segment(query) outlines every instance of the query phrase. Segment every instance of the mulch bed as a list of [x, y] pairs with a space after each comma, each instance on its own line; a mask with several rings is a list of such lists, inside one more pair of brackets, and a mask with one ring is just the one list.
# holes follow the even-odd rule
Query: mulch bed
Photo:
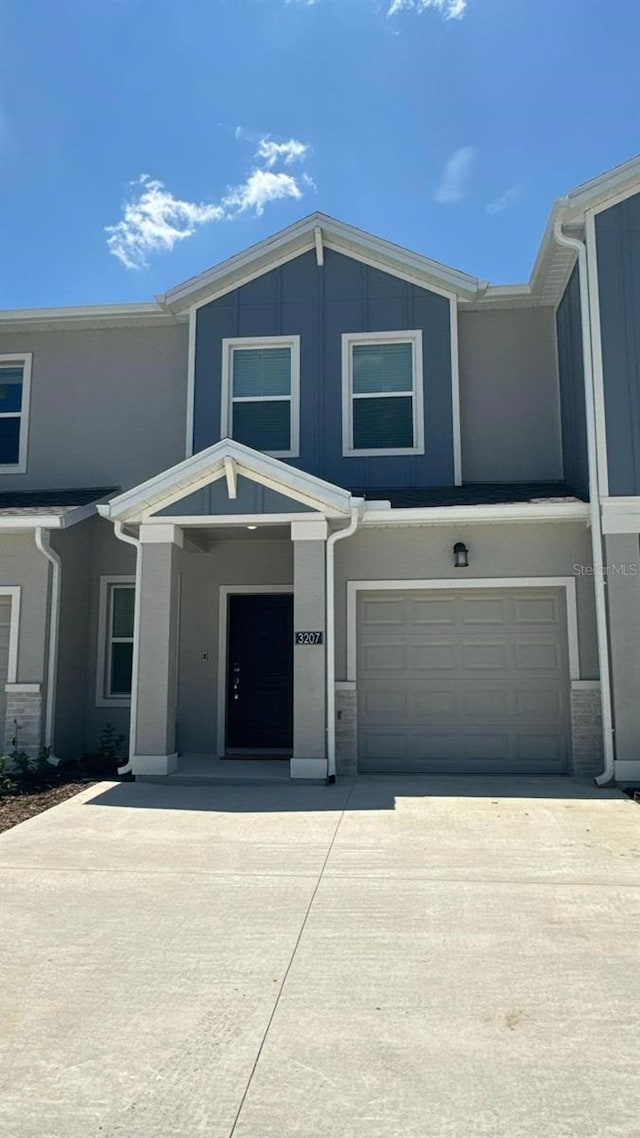
[[0, 796], [0, 833], [10, 829], [21, 822], [42, 812], [75, 795], [90, 785], [92, 780], [68, 782], [46, 788], [18, 794]]

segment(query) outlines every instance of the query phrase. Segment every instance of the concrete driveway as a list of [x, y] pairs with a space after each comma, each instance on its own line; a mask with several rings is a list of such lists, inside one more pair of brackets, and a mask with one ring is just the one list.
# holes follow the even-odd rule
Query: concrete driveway
[[615, 1138], [640, 1135], [640, 808], [616, 791], [599, 791], [561, 779], [369, 778], [350, 786], [182, 787], [102, 784], [1, 836], [1, 1134], [6, 1138], [231, 1138]]

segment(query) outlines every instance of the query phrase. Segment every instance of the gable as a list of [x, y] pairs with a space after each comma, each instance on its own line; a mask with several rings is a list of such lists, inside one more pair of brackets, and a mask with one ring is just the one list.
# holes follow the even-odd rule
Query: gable
[[239, 515], [308, 513], [310, 508], [289, 495], [275, 491], [240, 475], [237, 479], [235, 499], [229, 497], [226, 479], [219, 479], [195, 492], [184, 496], [165, 508], [157, 511], [154, 516], [159, 517], [177, 517], [230, 516]]

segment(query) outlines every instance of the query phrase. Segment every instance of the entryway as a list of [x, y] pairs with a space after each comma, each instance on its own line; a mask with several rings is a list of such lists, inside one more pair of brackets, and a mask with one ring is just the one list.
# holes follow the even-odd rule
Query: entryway
[[280, 593], [230, 594], [228, 601], [227, 691], [226, 698], [226, 748], [228, 752], [266, 752], [289, 753], [293, 746], [293, 595]]

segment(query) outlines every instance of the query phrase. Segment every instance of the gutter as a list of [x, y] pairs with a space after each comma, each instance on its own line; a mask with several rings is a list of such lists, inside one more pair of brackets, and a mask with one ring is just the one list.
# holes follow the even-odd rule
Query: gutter
[[583, 241], [566, 235], [562, 228], [562, 216], [555, 220], [553, 232], [557, 243], [577, 252], [579, 271], [587, 438], [589, 477], [589, 489], [597, 635], [600, 675], [604, 753], [604, 770], [595, 780], [597, 786], [606, 786], [615, 779], [614, 756], [614, 741], [606, 589], [604, 566], [602, 526], [600, 499], [600, 481], [598, 467], [592, 349], [592, 336], [586, 247]]
[[[124, 532], [124, 525], [122, 521], [114, 520], [114, 532], [116, 537], [123, 542], [132, 546], [136, 549], [135, 593], [134, 608], [134, 632], [132, 662], [132, 680], [129, 739], [129, 757], [126, 763], [118, 769], [118, 775], [132, 774], [132, 762], [137, 746], [137, 713], [139, 669], [140, 619], [141, 605], [141, 594], [140, 583], [141, 579], [142, 545], [140, 540]], [[104, 511], [100, 510], [101, 516], [108, 516], [106, 507]]]
[[335, 570], [334, 549], [336, 542], [351, 536], [355, 533], [360, 519], [363, 502], [352, 508], [349, 526], [331, 533], [327, 540], [326, 573], [326, 680], [327, 686], [326, 697], [327, 731], [327, 773], [326, 780], [329, 785], [336, 782], [336, 736], [335, 713]]
[[53, 758], [55, 703], [57, 684], [58, 650], [60, 617], [61, 587], [61, 560], [59, 554], [51, 548], [49, 530], [39, 525], [35, 530], [35, 542], [38, 549], [50, 563], [52, 568], [51, 579], [51, 596], [49, 634], [49, 645], [47, 669], [47, 684], [45, 712], [44, 746], [52, 749]]

